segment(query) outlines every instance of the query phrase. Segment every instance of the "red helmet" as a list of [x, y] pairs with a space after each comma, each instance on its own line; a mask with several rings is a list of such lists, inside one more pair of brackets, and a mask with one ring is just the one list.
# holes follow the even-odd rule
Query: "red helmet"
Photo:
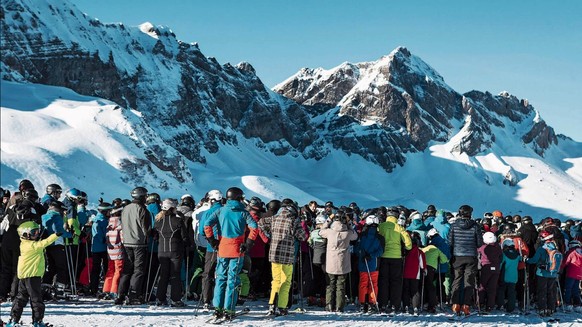
[[492, 212], [493, 216], [495, 217], [502, 218], [504, 217], [501, 211], [497, 210], [496, 210]]
[[543, 241], [547, 241], [552, 240], [554, 236], [553, 234], [545, 230], [541, 232], [539, 236]]

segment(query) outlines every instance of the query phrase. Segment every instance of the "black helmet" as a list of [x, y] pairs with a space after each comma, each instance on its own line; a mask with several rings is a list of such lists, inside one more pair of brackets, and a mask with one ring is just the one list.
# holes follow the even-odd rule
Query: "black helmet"
[[6, 189], [4, 190], [3, 191], [1, 195], [0, 193], [1, 198], [2, 197], [10, 198], [11, 194], [10, 190]]
[[276, 213], [281, 207], [281, 201], [277, 200], [272, 200], [266, 205], [266, 209], [270, 212], [273, 213]]
[[429, 206], [428, 204], [427, 211], [432, 212], [436, 212], [436, 207], [434, 205], [430, 204]]
[[134, 199], [141, 200], [145, 200], [146, 197], [148, 193], [148, 191], [146, 188], [142, 187], [135, 187], [131, 192], [131, 197]]
[[391, 216], [397, 218], [400, 216], [400, 210], [396, 207], [390, 207], [386, 209], [386, 216], [389, 217]]
[[148, 204], [155, 203], [159, 203], [161, 200], [160, 195], [156, 193], [151, 193], [147, 195], [146, 202]]
[[522, 219], [522, 223], [527, 224], [531, 224], [532, 222], [532, 217], [530, 216], [524, 216]]
[[33, 189], [35, 188], [31, 181], [27, 179], [23, 179], [25, 180], [20, 181], [18, 188], [20, 192], [23, 192], [28, 189]]
[[122, 205], [122, 199], [120, 198], [116, 198], [112, 200], [112, 205], [115, 205], [113, 206], [118, 207]]
[[181, 201], [180, 205], [182, 206], [186, 206], [190, 208], [194, 208], [196, 205], [194, 198], [191, 196], [181, 197]]
[[49, 184], [46, 188], [46, 193], [50, 195], [52, 195], [56, 193], [62, 193], [62, 188], [57, 184]]
[[328, 201], [325, 203], [325, 207], [335, 207], [333, 202], [332, 201]]
[[473, 208], [471, 206], [467, 205], [462, 205], [459, 209], [458, 214], [463, 218], [471, 218], [472, 212], [473, 212]]
[[482, 226], [483, 225], [491, 226], [492, 224], [492, 219], [490, 218], [483, 218], [481, 222], [482, 222]]
[[507, 223], [503, 225], [503, 229], [504, 229], [502, 233], [505, 234], [514, 234], [516, 230], [516, 225], [512, 223]]
[[124, 207], [132, 203], [131, 202], [129, 199], [124, 199], [123, 201], [122, 199], [121, 205]]
[[254, 196], [249, 200], [248, 204], [248, 208], [255, 210], [261, 210], [264, 206], [264, 204], [260, 198]]
[[110, 204], [106, 202], [102, 202], [98, 207], [97, 209], [102, 213], [108, 212], [109, 211], [113, 209], [113, 206]]
[[24, 190], [23, 195], [22, 193], [23, 197], [24, 198], [32, 202], [36, 202], [38, 200], [39, 196], [37, 191], [33, 188], [29, 188], [29, 189]]
[[226, 193], [226, 198], [229, 200], [235, 200], [239, 201], [243, 199], [244, 199], [244, 193], [241, 188], [236, 187], [232, 187], [228, 189]]
[[61, 212], [64, 210], [64, 205], [62, 202], [58, 201], [51, 201], [49, 205], [49, 209], [56, 211]]
[[514, 215], [512, 218], [512, 222], [515, 223], [520, 223], [522, 219], [520, 215]]

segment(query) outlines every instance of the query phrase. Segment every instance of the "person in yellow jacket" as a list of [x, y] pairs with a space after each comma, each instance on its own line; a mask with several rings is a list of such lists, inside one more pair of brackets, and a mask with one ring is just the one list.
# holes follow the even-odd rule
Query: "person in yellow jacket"
[[[449, 262], [447, 256], [438, 248], [435, 245], [431, 244], [421, 249], [425, 254], [426, 259], [428, 268], [427, 269], [427, 273], [424, 279], [424, 286], [426, 291], [428, 302], [428, 313], [436, 313], [437, 297], [436, 292], [436, 288], [434, 284], [437, 269], [440, 264]], [[438, 282], [437, 285], [441, 285]]]
[[46, 239], [37, 241], [40, 229], [38, 224], [31, 221], [22, 223], [18, 228], [17, 231], [21, 239], [20, 250], [20, 255], [18, 259], [17, 274], [19, 280], [18, 293], [13, 303], [10, 322], [7, 325], [7, 327], [18, 325], [25, 305], [30, 299], [32, 310], [33, 326], [38, 327], [42, 327], [46, 326], [43, 322], [45, 307], [43, 300], [41, 288], [41, 284], [45, 269], [45, 248], [57, 240], [59, 232], [51, 235]]
[[403, 282], [403, 264], [404, 250], [409, 250], [413, 247], [410, 237], [404, 228], [396, 223], [401, 212], [396, 208], [388, 208], [386, 211], [386, 221], [379, 223], [378, 232], [385, 240], [385, 244], [384, 251], [380, 259], [378, 286], [378, 303], [382, 311], [390, 313], [400, 310]]

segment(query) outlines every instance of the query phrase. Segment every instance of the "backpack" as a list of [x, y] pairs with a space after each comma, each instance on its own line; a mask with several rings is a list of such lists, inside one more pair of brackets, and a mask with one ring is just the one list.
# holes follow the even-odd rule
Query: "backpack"
[[557, 249], [553, 248], [555, 249], [546, 248], [544, 247], [548, 255], [548, 258], [544, 267], [543, 265], [542, 268], [543, 269], [553, 274], [558, 273], [563, 259], [563, 254]]

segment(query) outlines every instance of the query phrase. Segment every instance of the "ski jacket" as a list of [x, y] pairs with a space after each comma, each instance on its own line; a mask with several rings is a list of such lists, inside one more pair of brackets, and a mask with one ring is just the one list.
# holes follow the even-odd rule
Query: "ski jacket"
[[181, 213], [184, 220], [184, 224], [185, 224], [189, 242], [188, 247], [190, 248], [195, 237], [195, 235], [193, 227], [193, 209], [188, 206], [184, 205], [177, 207], [177, 211]]
[[2, 237], [2, 246], [3, 250], [17, 250], [20, 245], [20, 239], [17, 230], [21, 223], [28, 221], [34, 221], [40, 225], [42, 222], [41, 216], [45, 214], [44, 207], [39, 203], [34, 203], [26, 199], [24, 199], [20, 196], [15, 195], [10, 201], [14, 203], [7, 208], [2, 225], [9, 228], [4, 233]]
[[319, 231], [319, 235], [327, 240], [326, 257], [326, 265], [325, 269], [328, 274], [341, 275], [351, 272], [351, 255], [349, 251], [350, 243], [358, 238], [357, 233], [353, 230], [349, 229], [348, 226], [338, 221], [329, 221], [324, 223], [321, 230]]
[[437, 247], [445, 256], [447, 259], [446, 263], [445, 261], [440, 260], [440, 265], [438, 271], [440, 273], [447, 273], [449, 270], [449, 261], [451, 258], [451, 254], [450, 247], [446, 240], [439, 235], [435, 235], [431, 240], [428, 245], [433, 245]]
[[92, 236], [91, 251], [94, 253], [105, 252], [107, 251], [106, 236], [107, 230], [108, 220], [102, 213], [98, 213], [93, 219], [92, 232]]
[[276, 216], [263, 218], [259, 220], [259, 228], [266, 234], [270, 234], [269, 262], [281, 264], [293, 264], [295, 261], [295, 245], [296, 241], [304, 241], [308, 238], [301, 225], [300, 219], [294, 214], [286, 208], [282, 208]]
[[420, 279], [421, 271], [425, 271], [427, 269], [426, 258], [425, 253], [415, 244], [413, 244], [411, 250], [406, 254], [403, 274], [403, 278], [408, 279]]
[[122, 210], [121, 223], [123, 233], [124, 247], [148, 247], [148, 238], [151, 228], [151, 223], [152, 221], [149, 213], [144, 204], [137, 201], [134, 201], [129, 204]]
[[432, 225], [436, 218], [435, 216], [429, 216], [424, 220], [424, 224], [428, 229], [429, 230], [433, 227]]
[[64, 223], [62, 215], [58, 212], [50, 209], [47, 213], [42, 216], [42, 225], [44, 228], [43, 236], [50, 235], [57, 233], [62, 233], [62, 236], [58, 237], [54, 244], [55, 245], [64, 245], [65, 243], [64, 239], [72, 237], [72, 236], [68, 231], [63, 230]]
[[84, 204], [79, 204], [77, 207], [77, 218], [79, 222], [79, 225], [81, 229], [81, 231], [86, 224], [87, 224], [89, 217], [88, 211], [87, 210]]
[[106, 232], [107, 240], [107, 249], [108, 255], [110, 260], [120, 260], [124, 258], [123, 252], [122, 235], [121, 218], [118, 216], [114, 216], [109, 218], [109, 223], [107, 227], [107, 234]]
[[576, 239], [580, 241], [582, 241], [582, 223], [579, 223], [571, 227], [570, 232], [572, 239]]
[[183, 252], [189, 243], [188, 233], [184, 218], [181, 213], [173, 213], [164, 215], [163, 211], [157, 215], [154, 227], [157, 230], [159, 238], [158, 243], [158, 253], [179, 253]]
[[546, 249], [554, 250], [558, 247], [552, 242], [548, 242], [543, 245], [536, 251], [535, 255], [531, 258], [526, 259], [526, 263], [531, 264], [537, 264], [536, 274], [537, 276], [549, 278], [557, 278], [557, 272], [553, 273], [545, 269], [542, 269], [541, 266], [545, 266], [549, 259], [549, 256]]
[[477, 249], [483, 245], [482, 237], [479, 226], [474, 221], [469, 218], [458, 218], [451, 226], [448, 236], [448, 242], [452, 250], [452, 256], [460, 256], [477, 257]]
[[[192, 227], [194, 234], [193, 240], [196, 245], [195, 246], [209, 248], [203, 229], [203, 223], [201, 224], [202, 217], [204, 216], [207, 210], [211, 208], [211, 204], [205, 201], [200, 207], [193, 211], [192, 216]], [[220, 206], [220, 203], [214, 203], [219, 206]]]
[[381, 236], [384, 237], [385, 242], [384, 251], [381, 257], [384, 258], [402, 258], [402, 247], [409, 251], [412, 247], [412, 243], [409, 235], [403, 227], [397, 224], [397, 217], [389, 216], [385, 222], [379, 224], [378, 231]]
[[[220, 202], [216, 202], [204, 211], [199, 213], [200, 217], [198, 224], [199, 228], [198, 230], [200, 237], [204, 239], [203, 243], [207, 245], [206, 246], [207, 252], [215, 252], [211, 245], [206, 241], [205, 225], [209, 218], [213, 215], [215, 211], [219, 210], [222, 206]], [[213, 235], [216, 239], [220, 239], [221, 234], [218, 225], [213, 226]]]
[[320, 265], [325, 264], [326, 260], [327, 239], [321, 237], [319, 233], [320, 229], [314, 229], [310, 234], [308, 243], [310, 244], [313, 249], [313, 256], [312, 260], [314, 264]]
[[433, 228], [435, 228], [438, 232], [441, 237], [448, 243], [448, 235], [451, 227], [446, 218], [445, 213], [444, 211], [440, 210], [436, 213], [435, 219], [432, 223]]
[[20, 247], [20, 256], [18, 257], [17, 276], [20, 279], [35, 277], [43, 277], [45, 272], [45, 248], [54, 242], [55, 242], [58, 237], [56, 234], [52, 234], [46, 239], [38, 241], [26, 240], [21, 240]]
[[425, 226], [422, 220], [423, 219], [414, 219], [406, 230], [412, 232], [416, 232], [420, 235], [421, 239], [421, 242], [423, 246], [427, 245], [427, 233], [429, 229]]
[[537, 241], [538, 236], [538, 232], [533, 224], [529, 223], [523, 223], [522, 225], [517, 231], [518, 234], [528, 247], [529, 251], [529, 255], [532, 256], [535, 252], [535, 245]]
[[214, 226], [218, 226], [221, 234], [220, 238], [220, 242], [218, 250], [218, 257], [223, 258], [235, 258], [245, 256], [240, 251], [240, 245], [245, 242], [245, 233], [247, 226], [250, 231], [248, 238], [253, 241], [256, 239], [258, 232], [256, 223], [240, 201], [232, 200], [227, 200], [225, 205], [212, 213], [205, 221], [204, 226], [204, 232], [207, 237], [214, 237]]
[[45, 194], [40, 201], [40, 202], [47, 211], [48, 211], [49, 206], [51, 202], [53, 202], [57, 201], [57, 199], [53, 197], [53, 196], [49, 194]]
[[[159, 239], [157, 235], [156, 236], [157, 230], [153, 229], [148, 233], [147, 240], [147, 251], [150, 252], [154, 252], [154, 253], [158, 251], [159, 243]], [[146, 208], [149, 213], [149, 217], [151, 221], [151, 225], [149, 226], [154, 226], [155, 222], [155, 218], [160, 211], [161, 211], [161, 207], [159, 203], [153, 202], [154, 203], [147, 204]]]
[[[358, 256], [358, 270], [361, 272], [367, 272], [369, 268], [369, 272], [378, 271], [378, 258], [384, 253], [384, 238], [379, 235], [376, 227], [370, 226], [363, 230], [357, 243], [355, 249], [355, 251]], [[365, 261], [366, 256], [371, 257]]]
[[434, 268], [436, 270], [438, 269], [437, 265], [446, 265], [448, 270], [448, 266], [449, 258], [436, 246], [431, 244], [421, 249], [425, 255], [427, 265]]
[[[257, 237], [253, 246], [250, 250], [248, 254], [251, 258], [264, 258], [266, 255], [266, 245], [269, 241], [269, 239], [265, 233], [259, 228], [258, 233], [258, 237]], [[259, 213], [255, 210], [250, 210], [249, 212], [254, 221], [258, 223], [260, 219]], [[247, 232], [248, 234], [248, 229]]]
[[[529, 249], [527, 245], [518, 234], [501, 234], [499, 243], [502, 244], [505, 239], [512, 239], [514, 243], [515, 248], [519, 255], [523, 257], [529, 257], [530, 253]], [[521, 261], [520, 261], [518, 265], [518, 269], [525, 269], [525, 262]]]
[[499, 272], [502, 259], [502, 249], [498, 243], [494, 243], [490, 244], [483, 244], [478, 250], [479, 255], [480, 263], [482, 267], [490, 267], [492, 271]]
[[518, 263], [522, 262], [522, 258], [519, 254], [517, 250], [509, 248], [503, 251], [502, 258], [501, 268], [503, 281], [506, 283], [517, 283], [518, 279]]
[[566, 277], [571, 278], [577, 280], [582, 280], [582, 248], [577, 248], [569, 252], [565, 258], [562, 265], [562, 269], [566, 269]]

